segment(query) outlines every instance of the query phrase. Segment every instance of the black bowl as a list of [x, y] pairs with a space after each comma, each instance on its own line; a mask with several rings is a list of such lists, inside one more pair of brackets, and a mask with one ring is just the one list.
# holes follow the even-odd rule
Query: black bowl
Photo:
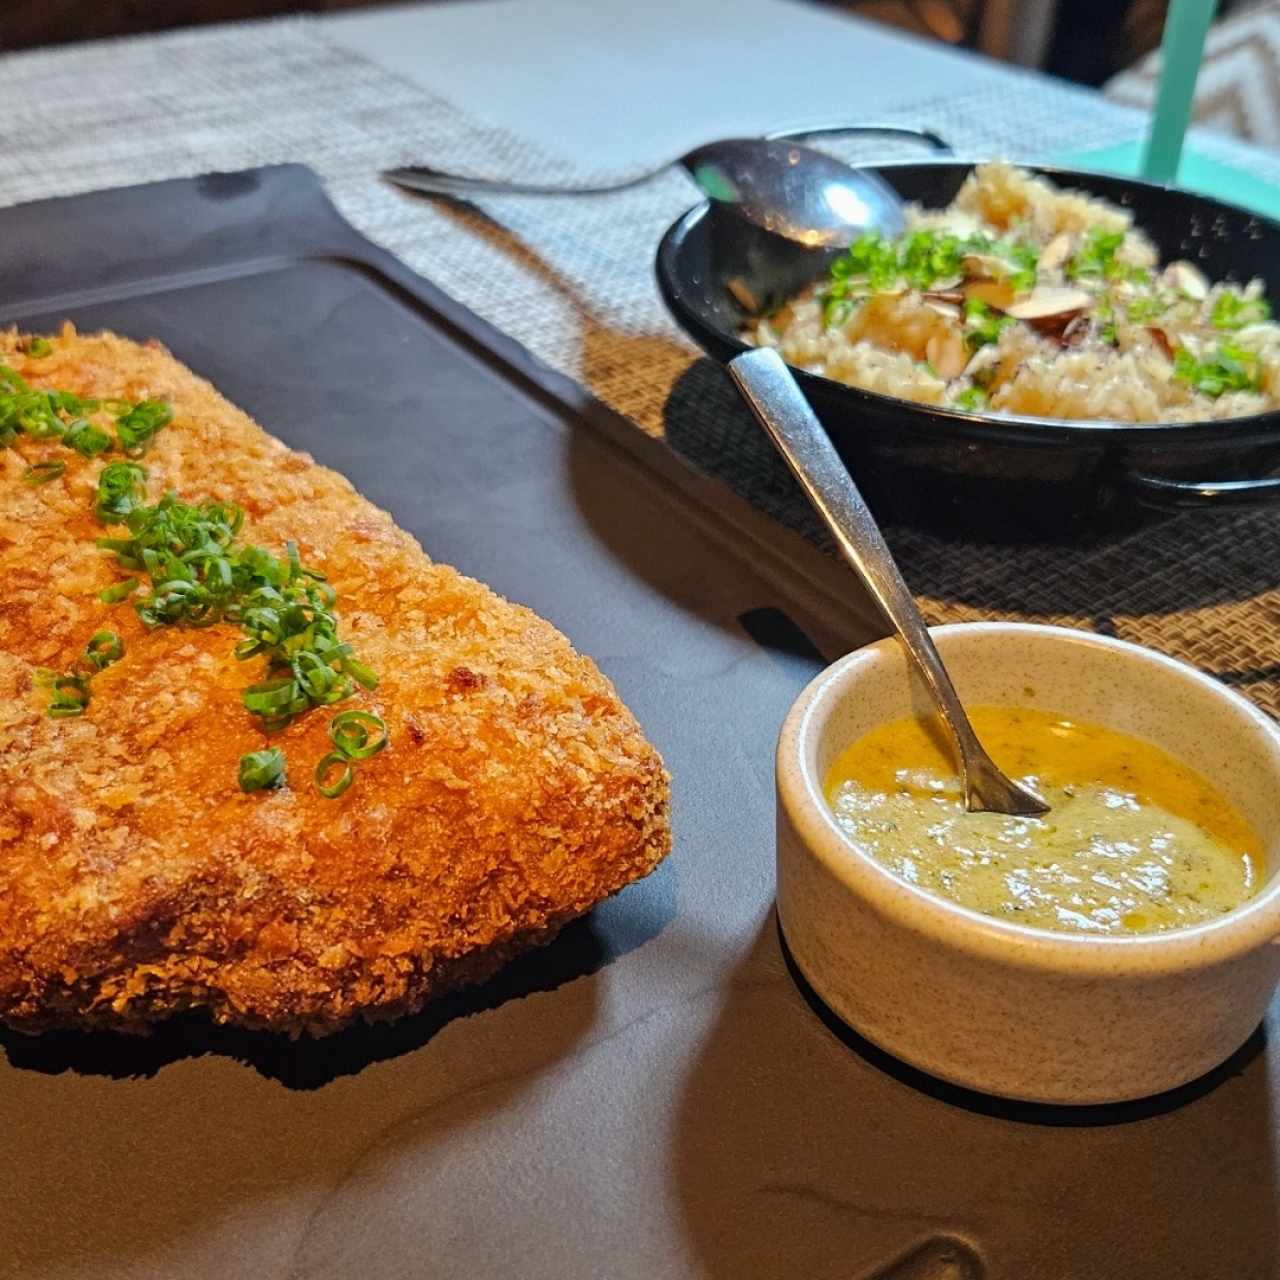
[[[965, 531], [1073, 538], [1130, 525], [1154, 510], [1191, 506], [1215, 507], [1280, 501], [1280, 477], [1269, 477], [1280, 465], [1280, 412], [1196, 423], [1155, 424], [1053, 419], [1003, 414], [970, 414], [880, 395], [797, 370], [798, 380], [881, 518]], [[748, 348], [738, 335], [750, 318], [726, 282], [738, 281], [763, 308], [784, 300], [824, 273], [835, 252], [807, 249], [752, 227], [723, 207], [704, 204], [688, 211], [663, 236], [656, 263], [659, 287], [676, 320], [704, 350], [722, 363]], [[1206, 197], [1125, 178], [1033, 167], [1059, 185], [1086, 191], [1129, 209], [1165, 259], [1194, 260], [1211, 279], [1244, 283], [1257, 276], [1269, 281], [1280, 262], [1280, 224]], [[938, 208], [951, 203], [973, 164], [946, 160], [876, 166], [876, 171], [907, 199]]]

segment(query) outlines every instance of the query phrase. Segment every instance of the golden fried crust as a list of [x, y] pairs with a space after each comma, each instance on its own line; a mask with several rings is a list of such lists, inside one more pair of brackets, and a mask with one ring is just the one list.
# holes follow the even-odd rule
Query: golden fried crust
[[[239, 700], [244, 686], [261, 677], [261, 662], [234, 659], [234, 627], [145, 629], [129, 604], [104, 606], [96, 593], [119, 577], [91, 511], [100, 461], [86, 461], [61, 446], [22, 438], [0, 457], [0, 1020], [27, 1031], [71, 1022], [134, 1029], [188, 1007], [207, 1006], [217, 1020], [296, 1032], [329, 1033], [356, 1017], [393, 1017], [452, 987], [485, 977], [520, 948], [550, 939], [563, 924], [653, 868], [670, 848], [667, 781], [661, 761], [606, 678], [549, 623], [425, 555], [416, 542], [336, 474], [270, 437], [154, 342], [144, 346], [107, 334], [83, 338], [68, 327], [43, 359], [25, 357], [20, 335], [0, 332], [0, 358], [36, 387], [68, 389], [86, 397], [167, 398], [176, 413], [146, 458], [150, 494], [235, 501], [247, 511], [243, 538], [280, 553], [286, 538], [336, 587], [341, 631], [382, 682], [343, 705], [378, 712], [389, 726], [389, 748], [359, 766], [355, 783], [338, 800], [323, 799], [310, 783], [315, 762], [330, 749], [327, 711], [309, 712], [272, 740], [286, 751], [291, 786], [271, 793], [242, 794], [235, 783], [240, 755], [267, 745]], [[35, 667], [66, 668], [103, 626], [121, 634], [127, 653], [93, 680], [93, 701], [81, 718], [50, 720]], [[23, 467], [45, 455], [68, 461], [63, 477], [34, 489], [21, 482]]]

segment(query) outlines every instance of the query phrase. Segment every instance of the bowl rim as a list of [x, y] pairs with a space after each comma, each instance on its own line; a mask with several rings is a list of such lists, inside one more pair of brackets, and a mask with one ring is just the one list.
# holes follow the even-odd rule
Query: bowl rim
[[[821, 396], [843, 398], [854, 408], [865, 406], [902, 415], [900, 428], [955, 427], [1024, 444], [1058, 445], [1087, 443], [1128, 445], [1201, 444], [1225, 437], [1238, 443], [1271, 441], [1280, 433], [1280, 409], [1229, 418], [1168, 422], [1135, 422], [1112, 419], [1072, 419], [1009, 413], [969, 413], [946, 406], [931, 405], [871, 391], [789, 365], [801, 383]], [[654, 265], [661, 296], [677, 323], [703, 350], [722, 363], [752, 348], [737, 334], [709, 323], [681, 296], [688, 283], [676, 268], [681, 245], [712, 209], [708, 199], [688, 208], [668, 227], [659, 242]], [[1202, 194], [1126, 176], [1021, 162], [1018, 167], [1049, 178], [1083, 182], [1100, 179], [1199, 203], [1208, 209], [1249, 217], [1280, 238], [1280, 223], [1262, 214]], [[909, 169], [959, 167], [972, 168], [987, 161], [951, 156], [856, 166], [880, 173]]]
[[[777, 797], [805, 854], [821, 862], [829, 873], [892, 923], [951, 948], [1020, 968], [1099, 977], [1153, 977], [1211, 967], [1270, 944], [1280, 944], [1280, 868], [1269, 867], [1269, 879], [1254, 897], [1214, 920], [1158, 933], [1115, 936], [1053, 931], [988, 916], [903, 880], [854, 846], [841, 831], [807, 762], [808, 749], [838, 701], [847, 697], [874, 658], [899, 644], [893, 635], [856, 649], [823, 670], [801, 693], [786, 715], [779, 736], [776, 760]], [[998, 621], [948, 624], [929, 629], [943, 643], [954, 634], [1030, 635], [1069, 647], [1087, 646], [1122, 654], [1127, 660], [1157, 666], [1176, 683], [1191, 683], [1211, 693], [1269, 738], [1275, 751], [1274, 769], [1280, 785], [1280, 725], [1240, 694], [1184, 662], [1131, 642], [1071, 628], [1032, 623]]]

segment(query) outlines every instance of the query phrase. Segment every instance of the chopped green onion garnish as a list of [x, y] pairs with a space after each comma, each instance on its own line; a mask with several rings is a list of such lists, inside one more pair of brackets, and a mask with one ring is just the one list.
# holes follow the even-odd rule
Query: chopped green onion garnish
[[1229, 391], [1255, 391], [1260, 387], [1261, 362], [1256, 354], [1234, 344], [1224, 342], [1203, 361], [1199, 361], [1185, 348], [1178, 349], [1174, 358], [1174, 376], [1214, 399]]
[[83, 399], [74, 393], [64, 390], [53, 390], [44, 393], [50, 408], [60, 415], [71, 417], [97, 411], [100, 406], [97, 401]]
[[99, 473], [95, 514], [102, 523], [118, 523], [124, 521], [145, 496], [146, 469], [136, 464], [124, 462], [108, 463]]
[[285, 761], [283, 753], [279, 748], [270, 748], [245, 754], [240, 758], [238, 778], [241, 791], [248, 792], [279, 787], [285, 782]]
[[1106, 231], [1096, 228], [1088, 232], [1081, 248], [1068, 264], [1066, 273], [1069, 278], [1099, 277], [1115, 279], [1125, 275], [1129, 269], [1124, 263], [1118, 261], [1116, 256], [1125, 238], [1124, 231]]
[[66, 429], [51, 400], [51, 393], [27, 391], [5, 396], [0, 404], [0, 419], [5, 423], [8, 430], [24, 433], [35, 439], [56, 439], [62, 436]]
[[[103, 401], [82, 397], [68, 390], [35, 390], [9, 366], [0, 364], [0, 449], [12, 444], [20, 433], [36, 439], [58, 439], [86, 457], [97, 456], [112, 447], [112, 437], [88, 420], [88, 415], [100, 412], [105, 405], [117, 414], [117, 432], [121, 446], [131, 456], [142, 451], [158, 431], [172, 419], [172, 411], [165, 402], [152, 400], [135, 404], [120, 400]], [[46, 356], [54, 350], [48, 339], [36, 338], [27, 343], [27, 354], [36, 357]]]
[[316, 767], [314, 777], [316, 788], [325, 798], [337, 798], [350, 786], [354, 776], [353, 764], [341, 754], [335, 751], [323, 757]]
[[867, 281], [873, 289], [887, 288], [896, 281], [899, 275], [898, 251], [894, 244], [885, 240], [878, 232], [869, 232], [853, 242], [844, 258], [836, 260], [831, 269], [834, 278], [856, 278]]
[[343, 671], [350, 676], [358, 683], [367, 690], [372, 690], [377, 688], [379, 680], [376, 674], [364, 664], [350, 657], [344, 657], [341, 661]]
[[98, 671], [123, 657], [124, 652], [123, 640], [114, 631], [102, 630], [92, 636], [86, 647], [85, 656]]
[[90, 680], [103, 669], [123, 656], [125, 645], [116, 633], [104, 630], [96, 633], [89, 641], [82, 656], [73, 663], [70, 672], [56, 673], [42, 668], [37, 671], [38, 681], [52, 690], [47, 712], [52, 718], [63, 718], [81, 715], [90, 701]]
[[53, 345], [44, 337], [37, 337], [32, 339], [27, 343], [25, 351], [29, 357], [40, 358], [47, 356], [53, 352]]
[[65, 718], [81, 715], [89, 703], [90, 695], [88, 679], [84, 676], [75, 674], [65, 674], [54, 677], [51, 683], [52, 692], [47, 714], [54, 718]]
[[[130, 576], [99, 593], [105, 603], [118, 603], [143, 585], [150, 588], [133, 603], [139, 619], [150, 628], [173, 624], [201, 628], [225, 621], [238, 625], [243, 636], [233, 650], [237, 659], [265, 658], [265, 675], [242, 692], [242, 704], [266, 732], [275, 731], [313, 707], [333, 705], [351, 697], [357, 687], [376, 688], [378, 676], [354, 656], [351, 645], [339, 639], [334, 588], [302, 563], [297, 546], [289, 541], [282, 558], [256, 546], [236, 544], [245, 513], [232, 503], [185, 503], [169, 492], [153, 505], [145, 505], [146, 470], [133, 463], [110, 463], [100, 472], [95, 510], [104, 523], [124, 526], [121, 535], [96, 540]], [[357, 720], [342, 720], [334, 741], [354, 759], [366, 758], [387, 745], [384, 722], [363, 712]], [[119, 421], [118, 427], [130, 418], [134, 428], [156, 402], [144, 402]], [[135, 452], [142, 439], [122, 430], [121, 445]], [[339, 794], [352, 780], [345, 775], [334, 782]]]
[[970, 298], [964, 304], [966, 342], [972, 350], [996, 342], [1002, 331], [1014, 322], [1013, 318], [995, 311], [980, 299]]
[[958, 236], [927, 230], [921, 230], [907, 235], [900, 245], [898, 255], [898, 269], [908, 282], [918, 288], [926, 288], [934, 281], [956, 275], [959, 271], [965, 251], [965, 243]]
[[66, 464], [63, 460], [46, 460], [32, 464], [25, 468], [23, 475], [24, 482], [32, 486], [38, 486], [57, 479], [65, 472]]
[[937, 283], [961, 275], [965, 256], [982, 255], [999, 259], [1008, 269], [1002, 274], [1017, 291], [1030, 290], [1035, 284], [1039, 252], [1024, 241], [995, 241], [982, 233], [964, 237], [940, 230], [920, 229], [895, 240], [886, 240], [877, 232], [870, 232], [856, 240], [845, 254], [835, 259], [829, 269], [833, 286], [828, 295], [826, 318], [827, 326], [843, 323], [844, 316], [835, 310], [845, 295], [834, 286], [860, 283], [875, 291], [885, 290], [902, 281], [919, 290], [927, 290]]
[[954, 403], [956, 407], [967, 412], [979, 412], [987, 406], [988, 400], [986, 393], [980, 388], [971, 386], [956, 396]]
[[1020, 243], [1013, 243], [1006, 248], [1006, 255], [1016, 268], [1007, 278], [1007, 283], [1017, 292], [1027, 292], [1035, 287], [1037, 276], [1038, 254], [1032, 246]]
[[1221, 330], [1234, 331], [1253, 324], [1265, 322], [1270, 316], [1270, 306], [1264, 298], [1248, 298], [1227, 289], [1216, 298], [1210, 316], [1211, 325]]
[[[363, 760], [376, 754], [387, 745], [388, 737], [385, 722], [376, 714], [358, 710], [339, 713], [330, 723], [330, 736], [338, 753], [348, 760]], [[377, 736], [370, 740], [371, 729]]]
[[164, 401], [148, 400], [136, 404], [118, 417], [116, 423], [117, 438], [122, 451], [129, 457], [140, 456], [149, 446], [155, 434], [172, 420], [172, 410]]
[[828, 297], [824, 303], [824, 326], [828, 328], [843, 326], [853, 313], [853, 303], [846, 299], [834, 297]]
[[112, 439], [108, 434], [85, 419], [78, 419], [72, 422], [63, 438], [63, 444], [88, 458], [96, 456], [112, 448]]
[[1133, 323], [1144, 323], [1155, 318], [1164, 308], [1160, 300], [1155, 298], [1140, 298], [1126, 304], [1126, 316]]
[[242, 703], [252, 714], [272, 719], [282, 716], [288, 716], [307, 708], [311, 704], [294, 679], [280, 678], [262, 682], [251, 686], [242, 693]]
[[138, 588], [140, 584], [137, 578], [127, 578], [99, 592], [99, 598], [103, 603], [114, 604], [122, 602]]

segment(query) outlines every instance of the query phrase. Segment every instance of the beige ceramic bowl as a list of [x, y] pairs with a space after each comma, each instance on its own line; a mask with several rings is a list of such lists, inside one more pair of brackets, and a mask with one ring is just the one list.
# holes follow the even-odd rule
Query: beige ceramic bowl
[[807, 980], [846, 1022], [876, 1045], [936, 1076], [985, 1092], [1039, 1102], [1089, 1104], [1145, 1097], [1192, 1080], [1224, 1060], [1248, 1038], [1263, 1016], [1280, 975], [1280, 727], [1238, 695], [1184, 664], [1121, 641], [1060, 628], [996, 623], [939, 627], [932, 632], [963, 699], [972, 704], [1018, 704], [1095, 722], [1153, 742], [1205, 775], [1257, 829], [1269, 854], [1260, 891], [1246, 904], [1211, 923], [1151, 936], [1101, 937], [1051, 932], [989, 918], [910, 885], [855, 850], [838, 829], [822, 795], [822, 783], [837, 753], [871, 728], [927, 707], [895, 640], [885, 640], [855, 652], [826, 669], [801, 695], [784, 722], [778, 749], [778, 911], [788, 946]]

